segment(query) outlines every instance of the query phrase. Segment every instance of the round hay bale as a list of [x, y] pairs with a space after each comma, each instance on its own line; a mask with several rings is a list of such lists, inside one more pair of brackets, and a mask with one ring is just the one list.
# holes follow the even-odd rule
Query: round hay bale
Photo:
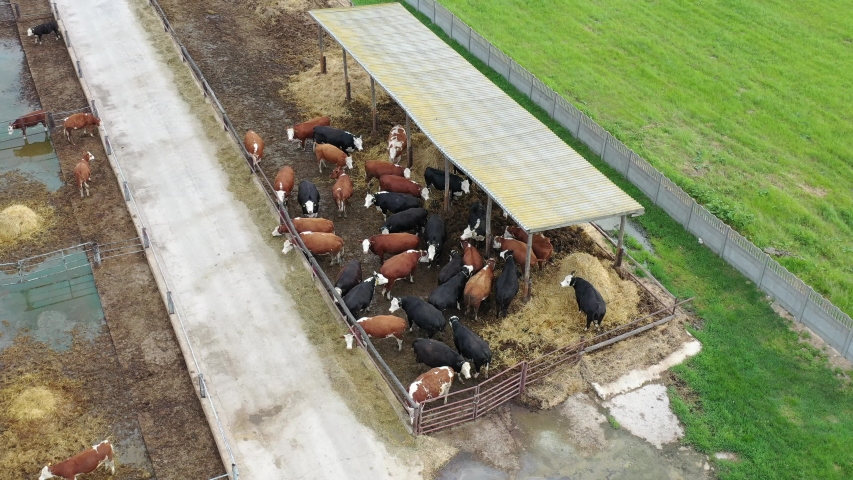
[[48, 388], [41, 386], [37, 386], [24, 389], [9, 405], [9, 416], [14, 419], [20, 421], [39, 420], [47, 417], [55, 412], [58, 402], [55, 394]]
[[40, 230], [43, 223], [43, 219], [29, 207], [22, 205], [12, 205], [0, 211], [0, 242], [9, 242], [32, 233]]

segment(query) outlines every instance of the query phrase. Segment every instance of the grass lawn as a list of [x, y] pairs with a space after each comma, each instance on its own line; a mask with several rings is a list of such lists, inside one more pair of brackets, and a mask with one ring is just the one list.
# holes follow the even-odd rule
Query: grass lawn
[[[717, 461], [721, 478], [742, 479], [768, 478], [841, 479], [853, 478], [853, 387], [843, 372], [828, 367], [823, 353], [804, 343], [769, 306], [763, 294], [737, 272], [706, 248], [661, 210], [657, 208], [636, 188], [600, 160], [497, 74], [489, 69], [451, 40], [451, 45], [486, 75], [546, 124], [624, 190], [643, 204], [647, 213], [637, 219], [649, 234], [656, 253], [631, 251], [646, 262], [654, 275], [679, 297], [696, 296], [694, 308], [704, 325], [693, 332], [705, 347], [700, 354], [674, 370], [680, 382], [670, 391], [674, 409], [686, 426], [686, 442], [709, 454], [721, 451], [736, 452], [742, 459], [737, 462]], [[790, 222], [792, 231], [799, 228], [813, 236], [812, 230], [805, 230], [803, 218], [796, 221], [790, 214], [771, 221], [769, 212], [792, 209], [812, 218], [806, 211], [815, 200], [843, 201], [851, 214], [849, 185], [842, 193], [841, 145], [836, 144], [822, 152], [813, 151], [795, 140], [796, 135], [786, 132], [794, 126], [787, 121], [761, 131], [747, 145], [756, 146], [758, 137], [774, 139], [772, 143], [789, 142], [785, 155], [791, 155], [796, 146], [827, 158], [826, 168], [835, 168], [836, 181], [823, 183], [821, 169], [811, 171], [809, 162], [777, 159], [775, 171], [761, 176], [782, 184], [784, 179], [796, 178], [811, 189], [822, 188], [828, 193], [825, 197], [816, 197], [794, 182], [787, 194], [781, 186], [770, 185], [763, 195], [755, 188], [743, 190], [743, 199], [715, 190], [714, 178], [727, 189], [729, 182], [750, 184], [759, 181], [758, 169], [771, 167], [757, 152], [753, 154], [754, 164], [727, 156], [725, 162], [706, 158], [703, 164], [692, 158], [680, 164], [662, 165], [660, 156], [652, 156], [647, 149], [653, 146], [678, 158], [678, 152], [699, 144], [713, 146], [715, 138], [726, 142], [717, 146], [721, 156], [729, 148], [745, 149], [743, 144], [734, 145], [735, 133], [724, 129], [725, 135], [713, 132], [720, 131], [713, 122], [709, 125], [691, 119], [698, 127], [687, 130], [687, 119], [694, 115], [710, 115], [710, 107], [702, 107], [687, 93], [682, 97], [688, 106], [679, 112], [662, 117], [657, 125], [644, 124], [641, 118], [665, 115], [659, 106], [640, 106], [625, 89], [619, 90], [619, 86], [643, 82], [654, 77], [637, 61], [637, 69], [627, 70], [622, 77], [612, 75], [610, 89], [594, 85], [592, 80], [583, 92], [588, 96], [584, 104], [575, 92], [569, 96], [615, 134], [639, 151], [678, 181], [702, 182], [711, 199], [729, 198], [726, 208], [744, 217], [742, 228], [749, 232], [764, 223], [774, 232], [788, 232], [779, 222]], [[496, 38], [489, 28], [496, 28], [497, 14], [487, 15], [490, 11], [514, 8], [501, 22], [526, 20], [516, 12], [529, 11], [535, 1], [517, 2], [520, 7], [509, 7], [499, 0], [478, 3], [478, 10], [466, 18], [465, 13], [470, 7], [467, 2], [446, 2], [459, 7], [465, 20], [490, 38]], [[773, 109], [770, 99], [782, 94], [779, 85], [786, 81], [765, 79], [754, 86], [764, 93], [754, 92], [755, 98], [764, 95], [765, 101], [755, 103], [754, 108], [764, 111], [762, 122], [745, 122], [771, 126], [765, 109]], [[746, 27], [732, 22], [740, 18], [722, 14], [711, 6], [706, 6], [701, 16], [734, 25], [728, 29], [750, 35], [759, 24]], [[768, 25], [781, 21], [769, 12], [758, 11], [750, 4], [732, 4], [730, 9]], [[547, 51], [545, 47], [526, 45], [522, 34], [517, 44], [499, 46], [524, 64], [524, 55]], [[631, 8], [650, 9], [648, 5], [616, 4], [611, 1], [612, 15], [631, 17], [646, 29], [655, 23], [646, 18], [634, 18], [640, 13], [622, 13]], [[571, 67], [591, 74], [609, 76], [605, 70], [595, 71], [591, 66], [603, 56], [576, 57]], [[701, 35], [723, 41], [726, 35], [709, 33], [695, 25], [691, 27], [672, 27], [673, 32], [706, 32]], [[850, 231], [850, 216], [846, 224], [821, 220], [821, 226], [840, 233]], [[663, 105], [676, 102], [667, 99], [669, 88], [656, 90], [646, 86], [655, 96], [655, 103]], [[656, 18], [682, 11], [676, 4], [664, 7], [658, 1]], [[585, 55], [591, 50], [614, 50], [598, 44], [602, 39], [597, 38], [594, 46], [591, 39], [579, 51]], [[763, 58], [745, 64], [748, 70], [755, 69], [778, 71], [760, 62], [772, 60]], [[816, 57], [832, 50], [827, 46], [822, 49], [815, 48], [805, 60], [819, 67]], [[806, 35], [808, 30], [792, 32], [804, 46], [820, 40]], [[750, 202], [749, 191], [762, 199], [771, 198], [778, 206]], [[817, 7], [797, 6], [799, 12], [808, 8], [814, 10], [814, 16], [808, 17], [811, 24], [818, 25], [820, 16]], [[774, 242], [775, 246], [790, 249], [805, 257], [799, 243], [790, 244]], [[684, 13], [667, 21], [666, 26], [678, 25], [681, 18], [689, 18], [694, 24], [699, 21]], [[780, 100], [775, 100], [779, 118], [790, 118]], [[676, 41], [700, 47], [684, 38], [672, 38], [659, 43], [669, 45]], [[788, 52], [774, 43], [767, 43], [783, 59]], [[606, 115], [589, 108], [590, 104], [611, 108]], [[545, 81], [558, 75], [544, 73], [527, 63]], [[845, 16], [840, 12], [820, 14], [835, 20]], [[564, 81], [577, 76], [576, 70], [558, 76]], [[793, 98], [812, 106], [801, 91]], [[803, 73], [802, 78], [813, 78], [817, 73], [813, 69]], [[659, 52], [662, 58], [688, 49], [684, 48], [665, 53]], [[840, 98], [835, 100], [839, 117], [843, 111]], [[434, 25], [429, 27], [447, 41], [447, 37]], [[357, 0], [355, 4], [382, 3], [377, 1]], [[819, 32], [829, 36], [831, 31], [822, 26]], [[709, 61], [692, 59], [691, 66]], [[683, 91], [698, 89], [699, 85], [692, 85]], [[821, 131], [826, 137], [832, 139], [837, 136]], [[588, 11], [598, 11], [596, 6], [588, 5]], [[540, 26], [557, 19], [541, 20]], [[573, 37], [572, 32], [564, 31], [564, 37]], [[837, 203], [829, 208], [841, 212]], [[635, 30], [609, 29], [631, 32], [634, 39]], [[785, 39], [775, 35], [775, 39], [784, 44]], [[831, 252], [840, 245], [832, 242]], [[755, 207], [754, 218], [747, 216]], [[853, 183], [853, 177], [846, 175], [846, 180]], [[799, 163], [797, 172], [790, 166]], [[583, 83], [572, 79], [571, 85]], [[602, 15], [599, 22], [611, 17]], [[621, 106], [634, 105], [635, 110]], [[853, 118], [848, 118], [848, 131]], [[757, 242], [758, 232], [751, 237]], [[569, 2], [551, 1], [563, 5]], [[828, 256], [821, 261], [830, 262]], [[836, 56], [833, 61], [843, 61]]]

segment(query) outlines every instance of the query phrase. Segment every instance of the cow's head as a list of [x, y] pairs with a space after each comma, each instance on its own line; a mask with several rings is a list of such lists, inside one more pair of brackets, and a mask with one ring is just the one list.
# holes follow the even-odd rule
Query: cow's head
[[287, 254], [289, 252], [294, 248], [293, 242], [289, 239], [284, 241], [282, 252], [283, 254]]
[[353, 164], [352, 157], [351, 155], [346, 157], [346, 167], [350, 169], [353, 169]]
[[91, 152], [87, 151], [83, 156], [83, 160], [88, 161], [86, 162], [91, 162], [95, 160], [95, 157]]
[[573, 286], [576, 282], [576, 278], [574, 277], [575, 271], [573, 271], [567, 276], [566, 276], [564, 280], [560, 283], [561, 287], [566, 287]]
[[370, 240], [368, 239], [364, 239], [362, 243], [363, 249], [364, 254], [367, 254], [369, 252], [370, 244]]
[[314, 218], [318, 215], [317, 208], [316, 210], [317, 205], [311, 200], [307, 200], [302, 206], [303, 213], [310, 218]]
[[460, 373], [461, 377], [464, 377], [465, 379], [469, 379], [471, 378], [470, 369], [471, 369], [470, 362], [465, 361], [462, 365]]
[[471, 273], [472, 273], [474, 268], [473, 265], [465, 265], [462, 267], [462, 271], [465, 272], [466, 272], [466, 277], [469, 277], [470, 279]]
[[394, 296], [391, 300], [389, 311], [393, 313], [401, 308], [401, 303], [399, 298]]
[[503, 235], [503, 238], [510, 239], [515, 238], [509, 230], [510, 228], [511, 227], [507, 226]]
[[383, 226], [380, 231], [383, 234], [389, 234], [390, 232], [389, 228], [385, 226]]
[[365, 208], [370, 208], [375, 202], [375, 196], [369, 193], [366, 195], [365, 202]]
[[[28, 28], [27, 31], [27, 36], [32, 36], [34, 35], [33, 30], [33, 28]], [[45, 477], [48, 478], [50, 477]], [[46, 466], [45, 468], [47, 468]]]
[[350, 334], [346, 334], [341, 336], [345, 339], [346, 344], [346, 348], [351, 351], [353, 343], [354, 335]]
[[436, 251], [436, 245], [432, 244], [431, 243], [428, 247], [426, 251], [426, 255], [420, 258], [419, 261], [422, 263], [427, 263], [433, 261], [435, 257]]
[[429, 199], [429, 192], [428, 188], [424, 187], [421, 191], [421, 196], [424, 201], [428, 201]]
[[330, 178], [332, 179], [337, 179], [341, 176], [339, 175], [345, 174], [343, 168], [339, 166], [335, 168], [331, 171]]
[[473, 226], [470, 225], [465, 228], [461, 237], [462, 240], [465, 240], [473, 238], [476, 231], [480, 225], [480, 219], [478, 218]]
[[357, 137], [354, 137], [353, 139], [355, 147], [357, 151], [363, 151], [363, 142], [361, 136]]
[[379, 286], [386, 285], [389, 281], [386, 277], [381, 274], [377, 273], [375, 273], [376, 285]]
[[466, 194], [470, 193], [470, 181], [466, 179], [461, 184], [462, 191]]
[[499, 253], [499, 257], [506, 261], [510, 258], [514, 258], [514, 251], [512, 250], [505, 250]]
[[13, 127], [14, 123], [8, 125], [8, 134], [10, 135], [14, 134], [13, 133], [14, 128]]
[[411, 171], [409, 168], [405, 168], [403, 172], [405, 178], [409, 179], [411, 176]]
[[91, 120], [91, 123], [96, 126], [100, 126], [101, 124], [101, 120], [97, 117], [90, 113], [87, 113], [87, 114]]
[[287, 193], [283, 190], [277, 190], [275, 191], [277, 199], [280, 204], [285, 204], [285, 193]]
[[500, 248], [502, 245], [502, 240], [505, 239], [499, 236], [497, 236], [493, 238], [493, 243], [492, 247], [496, 249]]
[[54, 478], [54, 476], [51, 471], [50, 473], [49, 465], [43, 468], [40, 475], [39, 480], [46, 480], [52, 478]]
[[293, 126], [291, 126], [286, 129], [289, 142], [290, 141], [294, 141], [294, 130]]

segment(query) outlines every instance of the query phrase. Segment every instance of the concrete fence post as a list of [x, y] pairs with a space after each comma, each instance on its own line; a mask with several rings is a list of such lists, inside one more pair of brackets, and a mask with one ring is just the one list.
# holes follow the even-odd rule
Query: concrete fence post
[[852, 328], [848, 330], [848, 334], [844, 344], [844, 346], [840, 351], [841, 354], [847, 358], [850, 359], [849, 357], [846, 357], [846, 353], [850, 350], [851, 342], [853, 342], [853, 328]]
[[727, 231], [726, 229], [726, 234], [724, 242], [724, 244], [721, 250], [720, 257], [724, 259], [725, 261], [725, 256], [726, 248], [729, 242], [729, 238], [730, 238], [734, 230], [727, 226], [726, 225]]
[[206, 398], [206, 387], [202, 373], [199, 373], [198, 379], [200, 396], [202, 398]]
[[72, 46], [67, 30], [64, 30], [62, 34], [63, 37], [67, 46], [70, 47]]
[[111, 155], [112, 154], [112, 150], [111, 143], [107, 134], [104, 139], [104, 141], [106, 145], [106, 153], [107, 155]]
[[604, 143], [600, 157], [603, 161], [604, 160], [607, 148], [611, 135], [609, 132], [605, 131], [605, 136]]
[[12, 3], [11, 5], [13, 9], [13, 13], [15, 17], [16, 21], [20, 21], [21, 19], [19, 4], [15, 3]]
[[659, 180], [655, 196], [653, 200], [653, 204], [658, 207], [659, 195], [661, 189], [664, 176], [662, 173], [658, 172], [659, 176]]
[[101, 266], [101, 258], [100, 247], [97, 243], [93, 243], [93, 257], [96, 268]]
[[174, 303], [171, 291], [167, 291], [167, 303], [168, 313], [170, 314], [174, 314], [175, 312]]
[[128, 183], [129, 182], [125, 181], [123, 183], [123, 187], [125, 199], [126, 201], [130, 201], [131, 197]]
[[763, 278], [764, 278], [767, 267], [770, 261], [770, 256], [765, 254], [764, 259], [762, 271], [759, 278], [757, 284], [758, 287], [760, 290], [763, 284]]
[[150, 242], [149, 237], [147, 233], [147, 228], [143, 226], [142, 230], [143, 234], [143, 247], [146, 249], [150, 247]]
[[79, 60], [76, 61], [78, 77], [83, 78], [81, 65]]
[[687, 221], [685, 225], [685, 229], [689, 232], [690, 232], [690, 225], [694, 211], [698, 205], [695, 201], [693, 201], [689, 215]]
[[55, 2], [53, 2], [53, 6], [55, 18], [58, 20], [60, 19], [60, 14], [57, 6]]
[[801, 308], [799, 313], [796, 318], [800, 323], [804, 323], [803, 322], [804, 315], [807, 308], [808, 304], [811, 300], [810, 298], [813, 291], [812, 287], [808, 287], [808, 291], [806, 292], [802, 308]]
[[91, 109], [92, 113], [94, 116], [99, 118], [98, 112], [96, 107], [96, 103], [95, 99], [92, 99], [91, 102]]
[[239, 474], [238, 469], [236, 463], [232, 463], [232, 480], [239, 480]]

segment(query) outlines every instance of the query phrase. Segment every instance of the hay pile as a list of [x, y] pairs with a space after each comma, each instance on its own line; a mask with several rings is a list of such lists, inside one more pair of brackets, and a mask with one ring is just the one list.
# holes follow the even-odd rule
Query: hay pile
[[[608, 262], [583, 252], [577, 252], [559, 260], [557, 269], [548, 269], [540, 276], [534, 277], [533, 298], [526, 304], [517, 299], [512, 308], [513, 312], [499, 323], [488, 325], [481, 332], [485, 340], [489, 342], [494, 355], [493, 368], [500, 369], [508, 367], [522, 360], [532, 359], [558, 348], [576, 343], [584, 333], [586, 317], [578, 310], [573, 287], [560, 287], [560, 283], [571, 271], [576, 271], [576, 275], [591, 282], [601, 294], [607, 305], [607, 312], [602, 326], [606, 329], [637, 319], [640, 297], [636, 284], [629, 280], [622, 280]], [[586, 337], [591, 337], [593, 333], [591, 328]]]
[[0, 243], [10, 243], [40, 230], [43, 224], [43, 218], [30, 208], [24, 205], [17, 204], [8, 207], [0, 211]]
[[9, 409], [9, 416], [17, 421], [36, 420], [45, 418], [54, 413], [56, 409], [58, 402], [57, 396], [49, 389], [43, 386], [35, 386], [26, 388], [15, 397], [10, 404]]
[[277, 19], [284, 14], [290, 15], [312, 9], [335, 7], [342, 7], [343, 4], [334, 0], [260, 0], [255, 2], [255, 13], [266, 23], [272, 25], [276, 24]]

